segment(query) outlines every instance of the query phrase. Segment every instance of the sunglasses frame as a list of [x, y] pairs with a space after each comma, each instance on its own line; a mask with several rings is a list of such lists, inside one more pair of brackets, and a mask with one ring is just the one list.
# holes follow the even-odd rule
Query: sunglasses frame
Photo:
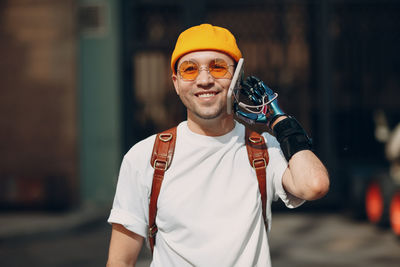
[[[228, 64], [224, 59], [218, 58], [216, 58], [214, 59], [208, 63], [208, 66], [201, 65], [199, 64], [194, 60], [186, 60], [180, 64], [177, 68], [177, 72], [183, 81], [195, 81], [199, 75], [202, 70], [206, 70], [208, 74], [212, 76], [214, 79], [232, 79], [233, 75], [229, 70], [229, 67], [233, 66], [234, 67], [237, 65], [235, 64]], [[216, 62], [217, 60], [221, 60], [226, 63], [227, 67], [228, 67], [227, 72], [228, 73], [232, 76], [228, 77], [215, 77], [210, 71], [210, 65], [212, 62]], [[187, 79], [182, 76], [180, 69], [180, 66], [185, 62], [191, 62], [198, 66], [198, 72], [196, 76], [192, 79]]]

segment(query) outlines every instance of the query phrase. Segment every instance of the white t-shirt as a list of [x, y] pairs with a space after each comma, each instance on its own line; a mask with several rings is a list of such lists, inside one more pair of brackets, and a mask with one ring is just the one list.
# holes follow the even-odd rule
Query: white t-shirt
[[[165, 174], [158, 201], [158, 210], [156, 220], [158, 228], [152, 263], [152, 267], [185, 266], [222, 267], [227, 266], [253, 266], [262, 267], [271, 265], [267, 235], [262, 217], [262, 209], [257, 177], [249, 162], [244, 138], [245, 127], [237, 121], [234, 129], [226, 135], [215, 137], [204, 136], [192, 132], [188, 127], [186, 122], [181, 122], [177, 129], [177, 138], [174, 156], [170, 167]], [[144, 237], [147, 236], [149, 200], [154, 170], [150, 164], [150, 158], [154, 143], [155, 135], [135, 144], [125, 156], [122, 163], [113, 206], [108, 222], [121, 224], [127, 229]], [[303, 201], [286, 194], [282, 186], [282, 175], [287, 167], [287, 163], [275, 138], [267, 133], [263, 133], [269, 152], [269, 163], [267, 169], [267, 213], [268, 225], [271, 226], [271, 202], [281, 198], [288, 207], [292, 208], [300, 205]]]

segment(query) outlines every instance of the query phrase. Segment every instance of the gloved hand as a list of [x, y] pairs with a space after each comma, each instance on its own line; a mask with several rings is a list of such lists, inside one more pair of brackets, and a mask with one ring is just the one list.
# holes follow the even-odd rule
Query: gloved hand
[[[281, 116], [286, 115], [280, 108], [278, 104], [277, 95], [262, 81], [258, 78], [254, 76], [249, 76], [246, 80], [242, 82], [242, 89], [240, 92], [244, 94], [257, 108], [250, 108], [242, 103], [234, 103], [234, 110], [237, 116], [241, 118], [249, 123], [262, 123], [266, 124], [270, 128], [276, 119]], [[246, 112], [240, 109], [239, 108], [241, 107], [250, 112]]]

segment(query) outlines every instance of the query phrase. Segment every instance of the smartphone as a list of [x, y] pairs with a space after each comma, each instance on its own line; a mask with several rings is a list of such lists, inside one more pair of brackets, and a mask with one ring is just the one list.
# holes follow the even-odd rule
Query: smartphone
[[230, 85], [228, 90], [227, 97], [227, 113], [230, 114], [232, 113], [234, 97], [234, 94], [238, 94], [240, 86], [241, 80], [243, 79], [243, 75], [244, 71], [243, 72], [244, 59], [240, 58], [238, 62]]

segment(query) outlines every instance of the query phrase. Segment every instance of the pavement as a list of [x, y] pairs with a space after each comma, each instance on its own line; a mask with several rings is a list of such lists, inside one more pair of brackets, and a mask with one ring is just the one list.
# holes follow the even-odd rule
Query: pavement
[[[313, 266], [336, 267], [383, 267], [395, 267], [400, 266], [400, 239], [395, 237], [389, 229], [380, 228], [364, 221], [355, 221], [340, 211], [328, 213], [318, 212], [289, 212], [274, 212], [272, 220], [272, 229], [269, 238], [272, 262], [274, 267], [300, 267]], [[109, 209], [87, 205], [76, 210], [64, 213], [18, 212], [0, 213], [0, 266], [12, 267], [27, 266], [55, 267], [73, 266], [77, 267], [104, 266], [106, 262], [111, 228], [106, 222]], [[151, 255], [148, 249], [143, 246], [136, 267], [150, 266]]]
[[272, 229], [269, 238], [273, 266], [286, 267], [293, 266], [300, 267], [313, 266], [336, 267], [360, 267], [364, 266], [373, 267], [393, 267], [400, 266], [400, 239], [395, 236], [388, 228], [382, 228], [365, 221], [359, 221], [355, 220], [341, 212], [329, 213], [311, 213], [285, 212], [273, 215], [272, 222]]
[[78, 228], [104, 221], [107, 219], [110, 211], [110, 207], [103, 207], [90, 204], [85, 204], [80, 207], [73, 210], [62, 212], [29, 211], [0, 211], [0, 241], [12, 240], [23, 238], [32, 238], [45, 235], [51, 235], [63, 233], [67, 233]]

